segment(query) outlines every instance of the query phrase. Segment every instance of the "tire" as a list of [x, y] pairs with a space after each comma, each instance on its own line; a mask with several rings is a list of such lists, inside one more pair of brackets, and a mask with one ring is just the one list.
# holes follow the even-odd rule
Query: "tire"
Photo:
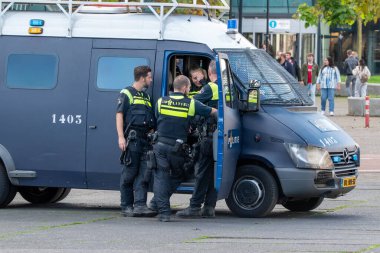
[[61, 201], [66, 198], [71, 191], [71, 188], [64, 188], [64, 190], [60, 197], [59, 198], [53, 202], [50, 203], [55, 203]]
[[6, 171], [5, 168], [1, 162], [0, 163], [0, 208], [6, 207], [14, 198], [17, 192], [16, 187], [11, 184], [10, 182]]
[[40, 187], [19, 187], [19, 192], [24, 199], [29, 202], [35, 204], [39, 204], [54, 203], [59, 200], [60, 197], [64, 194], [65, 188]]
[[285, 208], [291, 211], [298, 212], [303, 212], [310, 211], [316, 208], [323, 202], [324, 198], [325, 197], [313, 197], [315, 198], [311, 198], [299, 200], [289, 200], [282, 204]]
[[226, 203], [230, 210], [236, 215], [240, 217], [254, 218], [265, 217], [271, 212], [277, 203], [278, 199], [278, 186], [276, 181], [272, 175], [265, 169], [259, 166], [251, 165], [239, 167], [232, 188], [228, 197]]

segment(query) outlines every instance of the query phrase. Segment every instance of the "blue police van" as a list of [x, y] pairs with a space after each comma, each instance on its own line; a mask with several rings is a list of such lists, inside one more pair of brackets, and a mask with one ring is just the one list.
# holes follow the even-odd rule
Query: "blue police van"
[[[206, 70], [211, 59], [217, 61], [219, 98], [218, 128], [214, 134], [215, 186], [218, 192], [218, 199], [224, 199], [232, 212], [240, 217], [262, 217], [268, 215], [278, 203], [292, 211], [308, 211], [317, 208], [324, 198], [335, 198], [341, 196], [355, 188], [360, 162], [360, 149], [353, 139], [338, 126], [316, 110], [303, 87], [266, 53], [256, 48], [232, 27], [218, 20], [228, 8], [224, 1], [219, 5], [141, 2], [137, 3], [103, 3], [88, 1], [63, 2], [52, 4], [16, 0], [2, 3], [0, 14], [0, 207], [7, 207], [18, 191], [24, 199], [32, 203], [53, 203], [64, 199], [72, 188], [118, 190], [121, 170], [115, 125], [116, 100], [121, 89], [133, 83], [133, 68], [140, 65], [148, 65], [152, 68], [154, 83], [148, 91], [155, 101], [170, 92], [172, 80], [179, 74], [189, 75], [190, 69], [196, 65]], [[203, 10], [204, 16], [175, 13], [182, 8]], [[188, 182], [178, 187], [178, 192], [189, 193], [194, 187]], [[45, 8], [51, 4], [57, 8]]]

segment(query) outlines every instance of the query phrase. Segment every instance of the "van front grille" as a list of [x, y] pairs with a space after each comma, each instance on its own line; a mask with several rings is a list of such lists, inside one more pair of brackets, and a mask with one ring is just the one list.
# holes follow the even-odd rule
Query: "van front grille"
[[353, 176], [357, 174], [357, 163], [359, 158], [357, 152], [358, 151], [349, 151], [346, 149], [342, 152], [338, 152], [330, 153], [330, 156], [333, 162], [335, 169], [335, 173], [337, 177], [342, 177]]

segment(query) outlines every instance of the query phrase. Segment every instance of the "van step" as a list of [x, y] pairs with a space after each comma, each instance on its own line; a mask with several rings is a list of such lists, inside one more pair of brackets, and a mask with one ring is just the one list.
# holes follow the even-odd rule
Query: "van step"
[[37, 175], [38, 174], [34, 171], [15, 170], [13, 171], [11, 171], [8, 173], [9, 177], [14, 178], [35, 178]]

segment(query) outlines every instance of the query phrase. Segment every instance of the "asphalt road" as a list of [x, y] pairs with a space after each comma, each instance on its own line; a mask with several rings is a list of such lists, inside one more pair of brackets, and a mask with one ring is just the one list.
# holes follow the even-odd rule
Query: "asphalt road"
[[[326, 199], [320, 207], [311, 212], [290, 212], [278, 205], [270, 217], [257, 219], [245, 219], [236, 217], [231, 214], [223, 201], [218, 202], [216, 219], [176, 219], [169, 223], [159, 223], [156, 218], [125, 218], [120, 216], [118, 207], [119, 193], [110, 191], [75, 190], [61, 203], [46, 205], [30, 205], [18, 196], [7, 209], [0, 209], [0, 252], [219, 252], [380, 252], [380, 180], [380, 173], [362, 173], [359, 178], [357, 188], [350, 193], [337, 199]], [[186, 207], [189, 195], [175, 195], [172, 200], [173, 208], [177, 210]]]
[[[61, 203], [46, 205], [30, 205], [18, 195], [8, 208], [0, 209], [0, 252], [161, 252], [218, 252], [335, 252], [380, 252], [380, 165], [380, 133], [380, 118], [373, 118], [369, 129], [363, 127], [364, 121], [362, 117], [345, 117], [346, 100], [339, 97], [336, 101], [336, 116], [330, 118], [347, 131], [360, 144], [362, 152], [362, 164], [357, 188], [348, 194], [337, 199], [326, 199], [318, 208], [311, 212], [290, 212], [278, 205], [269, 217], [258, 219], [244, 219], [236, 217], [231, 214], [223, 201], [219, 201], [217, 207], [217, 217], [213, 219], [198, 219], [192, 220], [176, 219], [169, 223], [159, 223], [156, 218], [124, 218], [119, 215], [119, 193], [110, 191], [75, 190]], [[187, 207], [189, 195], [173, 195], [172, 205], [175, 210]]]

